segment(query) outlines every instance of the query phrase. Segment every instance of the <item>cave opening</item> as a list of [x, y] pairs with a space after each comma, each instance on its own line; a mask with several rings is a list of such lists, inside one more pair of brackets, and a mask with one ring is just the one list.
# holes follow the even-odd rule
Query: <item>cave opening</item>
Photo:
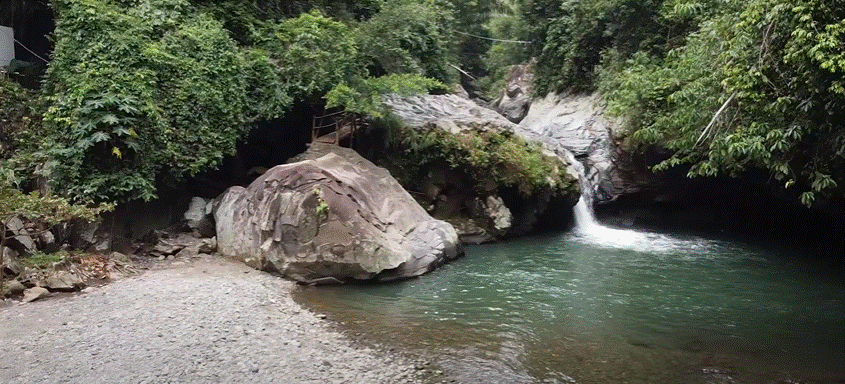
[[238, 145], [236, 153], [223, 159], [218, 168], [198, 174], [189, 181], [188, 186], [190, 195], [206, 198], [215, 198], [231, 186], [247, 186], [267, 170], [277, 165], [286, 163], [293, 157], [306, 151], [312, 139], [313, 117], [321, 113], [322, 109], [307, 102], [298, 102], [283, 117], [254, 123], [249, 133]]

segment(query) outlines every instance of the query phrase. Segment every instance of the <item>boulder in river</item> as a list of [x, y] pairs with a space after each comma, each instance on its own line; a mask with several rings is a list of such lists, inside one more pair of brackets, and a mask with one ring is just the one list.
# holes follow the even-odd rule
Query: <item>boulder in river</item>
[[232, 187], [219, 197], [214, 211], [217, 233], [218, 253], [241, 260], [255, 268], [277, 272], [304, 283], [332, 281], [371, 280], [385, 281], [419, 276], [460, 255], [462, 251], [454, 228], [448, 223], [431, 218], [388, 172], [348, 149], [325, 145], [312, 144], [322, 149], [319, 156], [316, 148], [303, 156], [304, 160], [277, 166], [267, 171], [247, 188]]

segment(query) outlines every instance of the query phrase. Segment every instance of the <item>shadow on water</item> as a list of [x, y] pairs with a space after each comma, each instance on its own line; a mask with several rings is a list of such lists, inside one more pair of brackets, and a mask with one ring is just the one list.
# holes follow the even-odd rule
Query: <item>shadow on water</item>
[[562, 234], [537, 236], [505, 243], [469, 247], [466, 257], [423, 277], [397, 284], [384, 285], [301, 288], [295, 295], [299, 303], [330, 315], [333, 319], [375, 341], [390, 344], [430, 357], [447, 372], [448, 377], [462, 383], [576, 382], [581, 383], [729, 383], [842, 382], [845, 378], [845, 289], [841, 274], [768, 249], [734, 241], [598, 227], [585, 230], [581, 228]]

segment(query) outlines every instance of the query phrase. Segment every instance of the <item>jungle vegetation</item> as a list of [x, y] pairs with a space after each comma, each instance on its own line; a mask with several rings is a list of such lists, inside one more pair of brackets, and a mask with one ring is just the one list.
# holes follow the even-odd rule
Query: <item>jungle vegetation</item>
[[845, 197], [845, 6], [839, 0], [423, 0], [52, 0], [56, 16], [55, 47], [40, 91], [35, 96], [3, 85], [3, 103], [30, 97], [29, 107], [6, 111], [21, 134], [4, 165], [23, 177], [35, 174], [50, 180], [55, 190], [73, 201], [125, 201], [155, 198], [159, 183], [175, 182], [220, 164], [256, 122], [284, 116], [298, 102], [326, 104], [378, 117], [378, 93], [397, 90], [444, 91], [459, 81], [480, 98], [497, 93], [509, 66], [536, 58], [535, 93], [601, 91], [613, 111], [626, 120], [629, 145], [659, 145], [674, 154], [653, 168], [657, 171], [682, 164], [690, 167], [689, 176], [740, 175], [750, 169], [765, 169], [786, 188], [795, 188], [806, 206], [830, 196]]
[[845, 196], [845, 8], [845, 4], [836, 0], [719, 0], [590, 0], [528, 0], [517, 3], [523, 29], [518, 37], [531, 41], [527, 56], [537, 57], [537, 92], [600, 90], [609, 102], [612, 112], [626, 119], [630, 144], [654, 144], [671, 150], [673, 155], [653, 168], [657, 171], [684, 164], [690, 167], [689, 176], [741, 175], [749, 169], [765, 169], [787, 189], [793, 188], [803, 204], [810, 206], [816, 199]]

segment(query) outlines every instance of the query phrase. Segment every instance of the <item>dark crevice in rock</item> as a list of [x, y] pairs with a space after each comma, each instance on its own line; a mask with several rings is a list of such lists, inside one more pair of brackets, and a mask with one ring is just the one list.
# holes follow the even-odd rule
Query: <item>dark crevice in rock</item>
[[246, 138], [238, 144], [237, 153], [224, 159], [218, 169], [201, 173], [189, 181], [188, 186], [189, 191], [192, 195], [207, 198], [215, 198], [230, 187], [236, 185], [247, 186], [265, 171], [277, 165], [286, 163], [289, 159], [306, 151], [308, 144], [311, 140], [314, 111], [311, 105], [306, 103], [299, 103], [282, 118], [268, 121], [257, 122]]

